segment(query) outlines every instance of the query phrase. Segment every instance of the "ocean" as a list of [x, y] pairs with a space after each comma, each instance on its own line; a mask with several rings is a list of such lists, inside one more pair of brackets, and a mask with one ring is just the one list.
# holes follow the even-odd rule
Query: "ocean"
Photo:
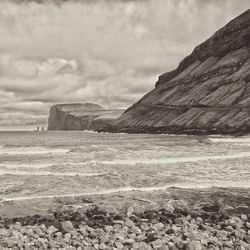
[[51, 197], [72, 196], [86, 194], [103, 194], [121, 191], [129, 191], [136, 190], [147, 191], [163, 189], [170, 187], [191, 188], [224, 187], [237, 187], [250, 188], [250, 137], [198, 136], [172, 135], [118, 134], [100, 133], [80, 131], [37, 132], [0, 132], [0, 200], [11, 200], [32, 199], [38, 197]]

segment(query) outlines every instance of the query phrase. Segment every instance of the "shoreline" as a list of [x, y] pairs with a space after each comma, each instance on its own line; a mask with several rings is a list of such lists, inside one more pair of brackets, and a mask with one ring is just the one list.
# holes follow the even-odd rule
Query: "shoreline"
[[77, 249], [90, 249], [163, 249], [168, 250], [189, 249], [250, 249], [250, 188], [225, 188], [191, 189], [169, 188], [165, 190], [146, 192], [139, 191], [123, 192], [101, 195], [87, 195], [75, 197], [46, 198], [42, 199], [11, 201], [0, 201], [0, 245], [5, 249]]
[[[170, 187], [158, 187], [155, 189], [150, 189], [146, 190], [142, 188], [127, 190], [110, 190], [103, 192], [98, 192], [79, 194], [53, 195], [37, 197], [3, 198], [0, 202], [0, 217], [9, 217], [28, 216], [38, 214], [48, 214], [53, 208], [57, 208], [65, 206], [80, 207], [98, 206], [105, 210], [109, 210], [110, 209], [119, 213], [125, 208], [129, 206], [137, 207], [139, 212], [152, 206], [155, 208], [162, 208], [167, 204], [171, 204], [175, 206], [185, 206], [187, 209], [198, 210], [206, 203], [210, 204], [215, 203], [221, 204], [224, 209], [231, 206], [231, 210], [244, 206], [248, 208], [250, 214], [250, 187], [216, 187], [192, 188]], [[26, 210], [29, 211], [26, 215]]]

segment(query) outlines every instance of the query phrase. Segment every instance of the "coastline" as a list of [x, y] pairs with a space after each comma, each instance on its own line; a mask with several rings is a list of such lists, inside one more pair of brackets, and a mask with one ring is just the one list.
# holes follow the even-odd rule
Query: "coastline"
[[[44, 249], [54, 244], [59, 244], [62, 249], [232, 249], [249, 249], [250, 243], [250, 203], [250, 188], [215, 188], [193, 189], [169, 188], [165, 190], [146, 192], [139, 191], [127, 192], [119, 192], [102, 195], [87, 195], [67, 197], [31, 199], [11, 201], [1, 201], [0, 210], [1, 217], [0, 226], [1, 239], [0, 244], [7, 249], [11, 245], [13, 249]], [[44, 231], [42, 238], [47, 238], [47, 243], [41, 243], [41, 247], [39, 248], [35, 239], [36, 231], [42, 227]], [[22, 238], [15, 238], [12, 233], [19, 230], [26, 241], [22, 242]], [[20, 243], [27, 246], [28, 242], [34, 242], [28, 248], [14, 248]], [[63, 230], [63, 225], [73, 228], [67, 231]], [[135, 234], [134, 240], [129, 240], [129, 234]], [[54, 236], [56, 232], [61, 240], [56, 240]], [[127, 222], [133, 221], [131, 227], [126, 226]], [[187, 237], [182, 236], [185, 227]], [[148, 236], [148, 231], [153, 232], [152, 237]], [[119, 238], [117, 234], [123, 232], [123, 236]], [[103, 240], [103, 237], [109, 237], [108, 241]], [[109, 232], [105, 231], [107, 227], [111, 227]], [[27, 234], [28, 229], [34, 233]], [[85, 236], [80, 231], [86, 231]], [[219, 238], [224, 234], [225, 239]], [[154, 227], [160, 227], [156, 231]], [[238, 246], [246, 248], [234, 248]], [[141, 233], [132, 232], [137, 230]], [[150, 227], [149, 231], [144, 229]], [[210, 240], [215, 242], [210, 244]]]

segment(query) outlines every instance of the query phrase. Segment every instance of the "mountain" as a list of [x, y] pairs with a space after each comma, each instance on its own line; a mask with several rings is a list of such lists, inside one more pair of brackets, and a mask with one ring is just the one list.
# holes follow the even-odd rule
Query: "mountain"
[[160, 76], [156, 84], [155, 88], [144, 96], [136, 103], [127, 109], [113, 124], [113, 131], [118, 132], [141, 133], [189, 133], [193, 134], [206, 133], [219, 133], [223, 134], [236, 133], [246, 133], [250, 131], [250, 10], [248, 10], [230, 22], [224, 27], [216, 32], [213, 36], [195, 48], [192, 53], [183, 60], [176, 69]]
[[115, 118], [119, 117], [124, 110], [116, 109], [105, 109], [97, 104], [89, 103], [75, 103], [71, 104], [58, 104], [51, 107], [48, 122], [48, 130], [108, 130], [112, 123]]

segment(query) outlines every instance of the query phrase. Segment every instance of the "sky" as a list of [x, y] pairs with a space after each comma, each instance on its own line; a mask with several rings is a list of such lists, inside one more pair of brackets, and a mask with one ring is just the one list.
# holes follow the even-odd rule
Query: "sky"
[[250, 7], [250, 0], [81, 0], [0, 0], [0, 130], [18, 130], [33, 129], [38, 125], [46, 125], [50, 106], [57, 103], [86, 102], [96, 103], [107, 108], [127, 108], [152, 89], [160, 74], [174, 69], [182, 59], [192, 52], [195, 46], [202, 42], [232, 19]]

